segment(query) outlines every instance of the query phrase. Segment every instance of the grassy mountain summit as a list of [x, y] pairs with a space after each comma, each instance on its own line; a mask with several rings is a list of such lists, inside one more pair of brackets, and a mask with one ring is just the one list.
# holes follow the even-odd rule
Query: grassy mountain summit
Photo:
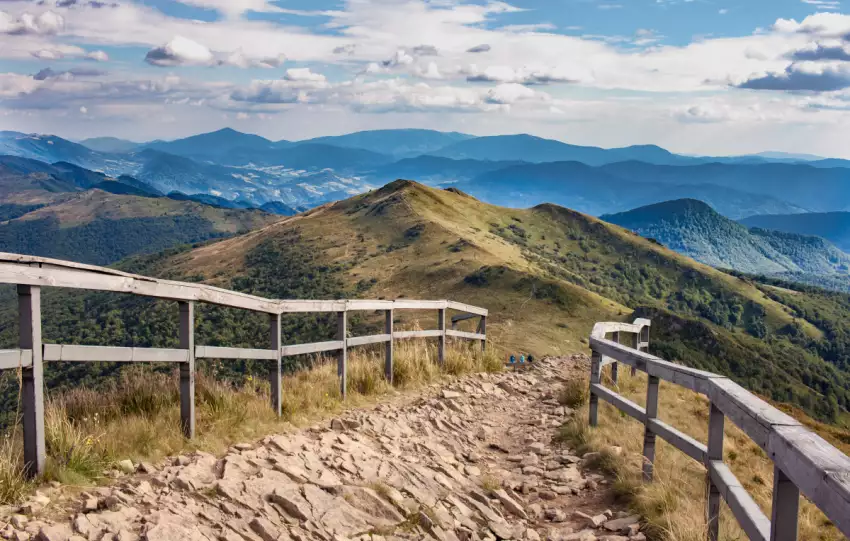
[[[455, 189], [439, 190], [408, 181], [397, 181], [377, 190], [284, 219], [261, 229], [186, 251], [126, 260], [121, 265], [125, 270], [175, 279], [188, 279], [276, 298], [448, 298], [487, 307], [492, 311], [488, 330], [498, 348], [540, 355], [580, 351], [595, 321], [632, 318], [636, 313], [653, 318], [653, 351], [661, 356], [730, 375], [753, 390], [778, 400], [793, 402], [824, 419], [835, 421], [850, 404], [850, 334], [838, 316], [848, 297], [824, 293], [810, 310], [806, 294], [774, 295], [778, 287], [732, 276], [692, 260], [619, 227], [550, 203], [521, 211], [488, 205]], [[124, 300], [120, 311], [110, 299], [89, 302], [86, 314], [98, 305], [111, 316], [110, 332], [95, 334], [85, 317], [47, 316], [46, 341], [148, 346], [151, 325], [174, 324], [174, 311], [154, 312]], [[209, 310], [217, 325], [199, 324], [199, 343], [256, 347], [265, 339], [265, 322]], [[331, 337], [333, 332], [326, 321], [300, 319], [284, 332], [288, 344]], [[353, 323], [355, 331], [370, 323], [365, 320]], [[0, 338], [13, 339], [0, 325]], [[160, 340], [156, 347], [170, 347]]]
[[631, 229], [642, 236], [656, 239], [672, 249], [709, 265], [751, 273], [766, 274], [801, 273], [819, 275], [847, 275], [850, 268], [850, 257], [823, 238], [756, 228], [751, 229], [723, 216], [703, 202], [692, 199], [682, 199], [650, 205], [622, 213], [601, 216], [603, 220]]

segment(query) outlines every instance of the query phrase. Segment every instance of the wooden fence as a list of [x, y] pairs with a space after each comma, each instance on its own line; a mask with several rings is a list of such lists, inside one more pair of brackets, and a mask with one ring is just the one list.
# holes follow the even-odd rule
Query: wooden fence
[[[632, 324], [614, 323], [596, 323], [590, 337], [592, 356], [590, 380], [590, 426], [596, 426], [598, 421], [598, 401], [600, 397], [645, 425], [643, 451], [644, 460], [643, 473], [645, 481], [652, 481], [656, 436], [660, 437], [707, 468], [707, 508], [708, 537], [710, 541], [718, 540], [720, 500], [721, 496], [750, 540], [790, 541], [797, 539], [800, 492], [820, 508], [844, 535], [850, 537], [850, 458], [792, 418], [752, 394], [726, 377], [668, 362], [647, 353], [649, 320], [639, 319]], [[727, 417], [763, 449], [774, 464], [774, 481], [771, 520], [766, 516], [723, 461], [724, 422]], [[660, 379], [671, 382], [706, 396], [711, 401], [707, 446], [658, 419], [658, 396]], [[648, 374], [646, 408], [641, 407], [601, 384], [603, 366], [611, 365], [611, 379], [616, 384], [618, 363], [624, 363]], [[635, 346], [621, 344], [624, 335], [629, 335]], [[613, 340], [605, 337], [614, 333]]]
[[[347, 355], [349, 347], [385, 343], [385, 375], [391, 382], [393, 371], [393, 342], [398, 339], [433, 338], [438, 339], [438, 360], [444, 362], [447, 337], [478, 341], [486, 347], [486, 309], [452, 301], [396, 300], [274, 300], [205, 285], [156, 279], [96, 266], [16, 254], [0, 253], [0, 283], [17, 285], [19, 313], [19, 349], [0, 351], [0, 369], [21, 369], [25, 471], [31, 476], [42, 474], [45, 464], [43, 363], [56, 361], [71, 362], [157, 362], [178, 363], [180, 373], [181, 424], [185, 437], [192, 438], [195, 433], [195, 413], [194, 386], [195, 360], [201, 358], [267, 360], [271, 362], [269, 374], [272, 407], [280, 416], [282, 407], [281, 380], [281, 358], [296, 355], [332, 352], [337, 356], [341, 395], [346, 395]], [[179, 305], [179, 347], [174, 349], [43, 344], [41, 328], [41, 287], [56, 287], [126, 293], [147, 297], [177, 301]], [[196, 345], [194, 333], [194, 308], [196, 301], [269, 314], [269, 349], [230, 348]], [[337, 327], [334, 341], [284, 346], [281, 342], [281, 315], [293, 313], [336, 313]], [[385, 316], [384, 333], [370, 336], [348, 337], [347, 315], [356, 311], [382, 311]], [[437, 312], [437, 330], [393, 331], [393, 319], [395, 310], [433, 310]], [[477, 332], [457, 331], [457, 322], [472, 318], [479, 318]], [[457, 312], [451, 319], [451, 328], [447, 328], [446, 317], [449, 310]]]

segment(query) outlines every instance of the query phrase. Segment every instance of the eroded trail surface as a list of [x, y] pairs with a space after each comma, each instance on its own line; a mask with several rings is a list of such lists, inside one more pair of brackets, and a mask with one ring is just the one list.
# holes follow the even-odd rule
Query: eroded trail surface
[[68, 520], [49, 524], [38, 518], [12, 517], [2, 533], [6, 539], [153, 541], [194, 540], [248, 541], [382, 539], [475, 540], [479, 539], [642, 540], [638, 520], [612, 506], [606, 478], [582, 468], [583, 460], [551, 441], [555, 431], [573, 413], [555, 400], [561, 385], [586, 365], [586, 358], [547, 359], [526, 370], [493, 375], [474, 375], [428, 391], [411, 401], [351, 411], [320, 426], [233, 447], [223, 458], [201, 453], [178, 457], [158, 466], [139, 464], [141, 472], [121, 478], [115, 486], [84, 494], [67, 513]]

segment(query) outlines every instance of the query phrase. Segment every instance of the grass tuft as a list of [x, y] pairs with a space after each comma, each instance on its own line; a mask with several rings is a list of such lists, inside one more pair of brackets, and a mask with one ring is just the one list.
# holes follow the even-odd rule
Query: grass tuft
[[574, 409], [582, 406], [587, 403], [589, 386], [587, 381], [579, 379], [575, 379], [566, 383], [558, 394], [557, 399], [560, 404]]

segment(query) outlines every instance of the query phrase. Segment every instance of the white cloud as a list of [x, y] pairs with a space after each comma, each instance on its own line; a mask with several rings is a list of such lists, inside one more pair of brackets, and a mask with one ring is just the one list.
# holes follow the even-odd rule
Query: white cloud
[[196, 65], [209, 65], [213, 62], [214, 57], [210, 49], [201, 44], [181, 36], [177, 36], [163, 46], [150, 50], [145, 57], [145, 61], [152, 65], [163, 66]]
[[231, 18], [236, 17], [247, 11], [264, 12], [272, 12], [281, 11], [280, 8], [264, 0], [176, 0], [180, 3], [209, 9], [213, 9]]
[[99, 50], [95, 50], [97, 51], [92, 51], [86, 54], [86, 58], [92, 60], [99, 62], [105, 62], [109, 60], [109, 56], [105, 51]]
[[436, 62], [429, 62], [426, 67], [417, 66], [416, 71], [416, 75], [421, 78], [425, 79], [438, 80], [444, 78], [437, 65]]
[[218, 65], [225, 65], [243, 68], [261, 68], [270, 69], [280, 67], [286, 60], [286, 56], [281, 54], [264, 58], [254, 58], [246, 56], [242, 50], [238, 49], [222, 59], [218, 61]]
[[515, 83], [507, 83], [499, 85], [488, 91], [486, 99], [488, 103], [503, 104], [512, 104], [522, 100], [530, 100], [538, 97], [538, 93], [528, 87]]
[[310, 68], [291, 68], [286, 70], [285, 74], [283, 78], [287, 81], [312, 83], [322, 85], [326, 82], [326, 78], [323, 74], [312, 72]]
[[772, 90], [826, 92], [844, 89], [850, 87], [850, 64], [842, 62], [818, 62], [805, 61], [791, 63], [783, 72], [770, 72], [752, 77], [737, 86], [741, 88], [757, 90]]
[[517, 69], [506, 66], [491, 66], [479, 71], [476, 65], [471, 65], [466, 70], [468, 82], [483, 82], [516, 83], [530, 85], [556, 83], [572, 83], [591, 78], [589, 74], [577, 75], [569, 74], [560, 68], [537, 67], [524, 67]]
[[17, 19], [5, 11], [0, 11], [0, 34], [14, 34], [25, 35], [29, 34], [40, 35], [49, 35], [56, 34], [64, 28], [65, 22], [63, 17], [57, 13], [49, 10], [36, 15], [24, 11]]
[[800, 0], [805, 4], [816, 6], [820, 10], [835, 10], [840, 9], [841, 5], [840, 1], [836, 0]]

